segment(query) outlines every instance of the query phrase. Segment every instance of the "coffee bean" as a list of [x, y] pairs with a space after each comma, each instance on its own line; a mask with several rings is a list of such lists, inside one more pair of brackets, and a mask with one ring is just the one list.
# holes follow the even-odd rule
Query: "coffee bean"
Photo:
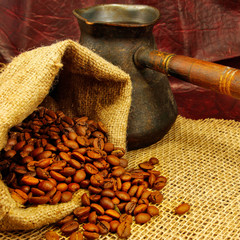
[[77, 221], [71, 220], [73, 221], [70, 221], [64, 224], [61, 228], [62, 233], [68, 235], [69, 235], [78, 230], [79, 226], [79, 223]]
[[55, 179], [55, 180], [60, 182], [65, 181], [66, 177], [59, 173], [55, 171], [50, 171], [50, 173], [51, 177]]
[[85, 164], [84, 168], [86, 172], [87, 173], [93, 175], [98, 173], [98, 169], [93, 165], [89, 163]]
[[99, 229], [98, 226], [92, 223], [88, 223], [83, 225], [83, 229], [90, 232], [94, 232], [99, 233]]
[[161, 203], [163, 199], [163, 196], [160, 192], [156, 191], [154, 192], [152, 192], [149, 197], [149, 201], [153, 203]]
[[83, 240], [83, 236], [81, 232], [74, 232], [70, 235], [69, 240]]
[[110, 222], [110, 231], [113, 233], [117, 232], [117, 229], [120, 224], [121, 223], [117, 220], [114, 220]]
[[104, 210], [102, 206], [98, 204], [94, 203], [93, 203], [90, 205], [93, 210], [96, 211], [97, 214], [102, 215], [103, 215], [105, 211]]
[[43, 191], [45, 192], [50, 191], [54, 188], [54, 184], [51, 182], [47, 180], [45, 180], [41, 181], [38, 185], [38, 188]]
[[129, 222], [123, 221], [125, 222], [120, 223], [117, 228], [117, 233], [120, 238], [128, 238], [131, 234], [131, 224], [130, 226]]
[[135, 216], [139, 214], [140, 213], [142, 213], [146, 211], [148, 207], [148, 205], [146, 204], [141, 204], [137, 206], [136, 206], [133, 213], [134, 213]]
[[120, 223], [124, 222], [128, 222], [130, 224], [132, 224], [133, 220], [133, 219], [132, 215], [130, 215], [126, 213], [123, 214], [122, 213], [119, 219]]
[[119, 158], [113, 155], [108, 155], [106, 161], [107, 159], [107, 162], [114, 166], [119, 166], [120, 162]]
[[116, 191], [116, 193], [115, 193], [118, 198], [123, 201], [127, 201], [126, 202], [130, 201], [130, 195], [127, 193], [123, 191]]
[[131, 187], [131, 182], [124, 182], [122, 185], [122, 186], [121, 190], [125, 192], [129, 192], [128, 191]]
[[72, 198], [72, 193], [70, 191], [66, 191], [62, 193], [61, 197], [61, 201], [62, 203], [70, 201]]
[[105, 211], [105, 215], [106, 214], [115, 219], [118, 219], [120, 216], [120, 214], [116, 211], [112, 209], [108, 209]]
[[150, 157], [149, 163], [153, 165], [158, 164], [159, 164], [159, 160], [157, 158], [153, 157], [151, 159]]
[[45, 236], [46, 240], [59, 240], [60, 239], [58, 234], [56, 232], [52, 231], [49, 231], [45, 233]]
[[190, 205], [187, 203], [184, 203], [180, 204], [177, 208], [176, 206], [175, 212], [176, 214], [181, 215], [185, 214], [186, 213], [190, 210]]
[[77, 170], [74, 175], [73, 177], [73, 181], [77, 183], [81, 182], [82, 181], [86, 178], [86, 174], [84, 170], [80, 169], [81, 170]]
[[[35, 196], [44, 196], [45, 194], [45, 192], [37, 188], [32, 187], [31, 190], [31, 191], [34, 197]], [[49, 194], [48, 196], [50, 197]]]
[[75, 216], [79, 218], [80, 217], [88, 215], [91, 209], [88, 205], [87, 207], [79, 207], [75, 209], [74, 210], [73, 212]]
[[31, 186], [37, 185], [39, 183], [39, 179], [38, 179], [34, 177], [25, 175], [25, 176], [22, 177], [21, 182], [23, 184]]
[[100, 205], [105, 209], [114, 209], [114, 204], [110, 198], [106, 197], [102, 197], [100, 201]]
[[30, 203], [38, 205], [39, 204], [45, 204], [50, 201], [50, 198], [47, 196], [40, 196], [36, 197], [29, 197], [29, 201]]
[[125, 212], [130, 215], [134, 212], [134, 208], [135, 209], [137, 204], [135, 203], [137, 202], [133, 202], [131, 201], [127, 203], [125, 207]]
[[107, 234], [110, 230], [110, 224], [106, 221], [99, 221], [97, 225], [98, 229], [99, 229], [99, 233], [102, 235], [103, 235]]
[[143, 162], [145, 163], [140, 163], [139, 166], [141, 169], [146, 170], [150, 170], [154, 168], [154, 167], [151, 163], [147, 162]]
[[82, 205], [85, 206], [90, 206], [90, 200], [88, 195], [86, 194], [88, 193], [84, 193], [81, 197]]
[[68, 222], [72, 221], [74, 219], [74, 215], [72, 214], [70, 215], [69, 215], [62, 219], [58, 222], [57, 221], [57, 225], [61, 226]]
[[91, 232], [85, 231], [83, 232], [83, 236], [87, 239], [91, 240], [98, 239], [99, 238], [99, 234], [95, 232]]
[[112, 198], [115, 197], [115, 192], [113, 190], [109, 189], [103, 189], [101, 192], [101, 196], [106, 197]]
[[143, 224], [147, 222], [151, 219], [151, 216], [147, 213], [139, 213], [139, 214], [135, 216], [135, 220], [137, 224]]
[[151, 217], [159, 215], [159, 209], [157, 207], [153, 206], [148, 206], [147, 211], [147, 212]]
[[54, 205], [60, 202], [62, 195], [61, 191], [56, 191], [56, 192], [52, 198], [50, 200], [50, 204]]
[[21, 204], [25, 204], [28, 200], [28, 195], [26, 193], [19, 189], [15, 189], [11, 194], [11, 197], [17, 202]]
[[97, 215], [96, 211], [93, 211], [89, 214], [88, 219], [89, 223], [91, 223], [96, 224], [97, 220]]
[[114, 219], [113, 218], [107, 215], [100, 215], [102, 216], [98, 216], [97, 219], [99, 221], [103, 221], [110, 222]]
[[104, 177], [103, 179], [102, 175], [98, 174], [95, 174], [91, 176], [90, 181], [91, 184], [96, 187], [102, 186], [104, 182]]

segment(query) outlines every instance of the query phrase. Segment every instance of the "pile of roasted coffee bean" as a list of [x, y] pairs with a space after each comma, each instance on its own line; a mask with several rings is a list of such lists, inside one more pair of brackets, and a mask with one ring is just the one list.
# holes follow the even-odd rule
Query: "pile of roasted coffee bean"
[[[131, 233], [131, 224], [134, 219], [137, 224], [147, 223], [154, 216], [159, 215], [159, 209], [151, 204], [161, 203], [163, 197], [160, 191], [166, 184], [167, 179], [154, 169], [154, 165], [158, 163], [158, 159], [153, 157], [147, 161], [140, 164], [138, 169], [127, 169], [128, 161], [124, 158], [125, 150], [114, 146], [107, 138], [107, 130], [103, 123], [90, 120], [86, 117], [70, 118], [62, 112], [54, 112], [48, 109], [40, 107], [21, 123], [10, 130], [7, 144], [1, 152], [0, 169], [4, 180], [9, 187], [12, 198], [16, 201], [24, 205], [53, 204], [70, 201], [73, 193], [81, 188], [87, 189], [89, 194], [85, 193], [82, 196], [82, 205], [74, 210], [72, 214], [60, 221], [61, 230], [64, 235], [69, 235], [71, 239], [82, 239], [82, 235], [79, 231], [79, 224], [83, 224], [83, 234], [86, 239], [96, 239], [100, 236], [109, 232], [117, 233], [120, 238], [128, 238]], [[56, 232], [47, 232], [46, 239], [58, 239]]]

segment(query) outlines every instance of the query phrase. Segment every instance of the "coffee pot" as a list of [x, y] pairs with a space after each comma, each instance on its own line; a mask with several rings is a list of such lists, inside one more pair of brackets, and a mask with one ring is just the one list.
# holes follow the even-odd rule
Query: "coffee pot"
[[128, 121], [127, 138], [127, 144], [128, 150], [136, 149], [148, 146], [160, 140], [169, 130], [175, 121], [177, 116], [177, 107], [167, 76], [170, 75], [183, 80], [236, 98], [240, 98], [240, 71], [236, 69], [209, 62], [203, 61], [185, 56], [177, 55], [158, 51], [152, 31], [154, 26], [159, 19], [159, 12], [156, 8], [145, 5], [117, 4], [103, 4], [81, 9], [76, 9], [72, 12], [77, 18], [81, 33], [79, 42], [113, 64], [119, 67], [130, 75], [132, 83], [132, 99]]

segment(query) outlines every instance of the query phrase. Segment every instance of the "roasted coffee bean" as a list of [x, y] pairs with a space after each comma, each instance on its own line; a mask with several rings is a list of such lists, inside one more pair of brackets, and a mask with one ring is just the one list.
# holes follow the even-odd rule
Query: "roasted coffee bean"
[[96, 211], [93, 211], [89, 214], [88, 219], [89, 223], [91, 223], [96, 224], [97, 220], [97, 215]]
[[125, 154], [125, 150], [122, 148], [115, 147], [113, 151], [112, 150], [111, 155], [113, 155], [119, 158], [123, 157]]
[[184, 203], [180, 204], [177, 208], [176, 206], [175, 213], [175, 214], [180, 215], [182, 215], [186, 213], [190, 210], [190, 205], [187, 203]]
[[45, 204], [50, 201], [50, 198], [47, 196], [39, 196], [35, 197], [29, 197], [29, 201], [30, 203], [38, 205], [39, 204]]
[[101, 192], [101, 196], [105, 197], [114, 198], [115, 196], [115, 192], [113, 190], [109, 189], [103, 189]]
[[125, 211], [125, 207], [127, 203], [128, 202], [122, 202], [117, 205], [118, 210], [122, 213]]
[[114, 149], [114, 144], [113, 144], [109, 142], [108, 142], [104, 144], [104, 151], [108, 152], [108, 153], [113, 151]]
[[83, 232], [83, 236], [87, 239], [91, 240], [98, 239], [99, 238], [99, 234], [95, 232], [91, 232], [85, 231]]
[[145, 198], [142, 198], [138, 200], [138, 204], [145, 204], [149, 205], [149, 200]]
[[103, 179], [102, 175], [98, 174], [95, 174], [91, 176], [90, 181], [91, 184], [96, 187], [102, 186], [104, 182], [104, 177]]
[[148, 206], [147, 211], [147, 212], [151, 217], [159, 215], [159, 209], [157, 207], [153, 206]]
[[78, 143], [76, 141], [72, 140], [66, 140], [65, 142], [64, 140], [64, 145], [69, 148], [72, 149], [78, 149], [79, 147]]
[[99, 233], [99, 229], [98, 226], [92, 223], [88, 223], [83, 225], [83, 229], [90, 232], [95, 232]]
[[11, 197], [17, 202], [21, 204], [25, 204], [28, 200], [28, 195], [26, 193], [19, 189], [15, 189], [11, 194]]
[[81, 182], [82, 181], [86, 178], [86, 174], [84, 170], [80, 169], [81, 170], [77, 170], [74, 175], [73, 177], [73, 181], [77, 183]]
[[123, 221], [125, 222], [121, 222], [118, 226], [117, 229], [117, 233], [120, 238], [128, 238], [131, 234], [131, 226], [129, 222]]
[[64, 191], [66, 192], [62, 192], [61, 199], [61, 201], [62, 203], [70, 201], [72, 198], [72, 193], [69, 191]]
[[84, 193], [81, 197], [82, 205], [85, 206], [90, 206], [91, 202], [90, 204], [90, 199], [88, 195], [86, 194], [88, 193]]
[[106, 197], [102, 197], [100, 201], [100, 205], [105, 209], [114, 209], [114, 204], [110, 198]]
[[153, 165], [159, 164], [159, 160], [157, 158], [153, 157], [149, 159], [149, 163]]
[[38, 179], [34, 177], [25, 175], [25, 176], [22, 177], [21, 182], [22, 184], [32, 186], [37, 185], [39, 183], [39, 179]]
[[128, 164], [128, 160], [123, 158], [120, 158], [119, 166], [120, 165], [122, 167], [127, 168]]
[[130, 215], [126, 213], [123, 214], [122, 213], [119, 219], [120, 223], [124, 222], [128, 222], [130, 224], [132, 224], [133, 220], [133, 219], [132, 215]]
[[160, 192], [156, 191], [154, 192], [152, 192], [149, 197], [149, 201], [153, 203], [161, 203], [163, 199], [163, 196]]
[[110, 222], [110, 232], [114, 233], [117, 232], [117, 229], [120, 224], [121, 223], [117, 220], [114, 220]]
[[120, 215], [116, 210], [111, 209], [107, 209], [105, 212], [105, 214], [106, 214], [115, 219], [119, 219]]
[[134, 195], [138, 198], [140, 198], [142, 194], [145, 189], [145, 186], [144, 185], [140, 185], [137, 190], [136, 194]]
[[99, 148], [91, 148], [87, 150], [87, 156], [92, 159], [99, 159], [103, 156], [102, 155]]
[[90, 195], [90, 201], [93, 203], [98, 203], [100, 201], [101, 197], [101, 195], [93, 194], [94, 195]]
[[151, 172], [148, 180], [150, 186], [151, 188], [156, 180], [156, 176], [152, 173]]
[[143, 162], [145, 163], [140, 163], [139, 166], [141, 169], [146, 170], [152, 170], [154, 167], [151, 163], [147, 162]]
[[103, 215], [105, 211], [104, 210], [102, 206], [98, 204], [94, 203], [93, 203], [90, 205], [93, 210], [96, 211], [97, 214], [102, 215]]
[[113, 155], [108, 155], [106, 161], [107, 159], [107, 162], [114, 166], [119, 166], [120, 162], [119, 158]]
[[77, 183], [70, 183], [68, 186], [68, 191], [73, 192], [75, 192], [80, 189], [80, 185]]
[[41, 181], [38, 185], [38, 188], [43, 191], [45, 192], [50, 191], [54, 188], [54, 184], [51, 182], [47, 180], [45, 180]]
[[89, 192], [93, 194], [101, 194], [102, 190], [103, 189], [99, 187], [95, 187], [91, 185], [88, 187]]
[[99, 221], [103, 221], [110, 222], [114, 219], [113, 218], [107, 215], [100, 215], [102, 216], [98, 216], [97, 219]]
[[89, 163], [85, 164], [84, 168], [86, 172], [87, 173], [91, 175], [97, 174], [98, 173], [98, 169], [92, 164]]
[[74, 159], [70, 159], [68, 162], [70, 166], [76, 169], [80, 169], [81, 167], [81, 163]]
[[69, 235], [78, 230], [79, 226], [79, 223], [77, 221], [71, 220], [73, 221], [70, 221], [64, 224], [61, 228], [62, 233], [68, 235]]
[[[46, 193], [46, 196], [49, 196], [51, 198], [54, 196], [57, 190], [55, 186], [52, 190]], [[33, 189], [33, 188], [32, 187], [32, 189]]]
[[55, 180], [60, 182], [65, 181], [66, 177], [59, 173], [55, 171], [50, 171], [50, 173], [51, 177], [55, 179]]
[[168, 179], [162, 176], [158, 176], [153, 185], [153, 189], [158, 190], [160, 190], [165, 187], [167, 180]]
[[45, 192], [37, 188], [32, 187], [31, 190], [31, 191], [34, 197], [35, 196], [44, 196], [45, 194]]
[[112, 197], [112, 202], [116, 205], [118, 205], [120, 203], [120, 199], [116, 197], [114, 197], [113, 199]]
[[125, 169], [123, 167], [119, 166], [112, 168], [113, 172], [112, 170], [112, 176], [115, 177], [120, 177], [125, 171]]
[[129, 190], [128, 195], [129, 193], [129, 196], [133, 197], [136, 193], [138, 189], [138, 186], [137, 185], [133, 185]]
[[110, 230], [110, 224], [106, 221], [99, 221], [97, 225], [98, 229], [99, 229], [99, 233], [102, 235], [103, 235], [107, 234]]
[[146, 211], [148, 206], [147, 204], [141, 204], [137, 206], [136, 206], [133, 213], [135, 216], [139, 214], [140, 213], [142, 213]]
[[127, 193], [123, 191], [116, 191], [116, 193], [115, 193], [118, 198], [123, 201], [127, 201], [126, 202], [130, 201], [130, 195]]
[[69, 240], [83, 240], [83, 236], [81, 232], [74, 232], [70, 235]]
[[[82, 180], [80, 183], [80, 187], [84, 189], [87, 189], [88, 188], [90, 184], [90, 180], [88, 179], [84, 179], [86, 180]], [[75, 182], [76, 182], [76, 181], [75, 180]]]
[[82, 153], [78, 151], [74, 151], [71, 153], [71, 157], [81, 162], [85, 162], [85, 156], [82, 155], [84, 154], [82, 151]]
[[46, 240], [59, 240], [60, 239], [58, 234], [56, 232], [52, 231], [49, 231], [45, 233], [45, 236]]
[[61, 191], [56, 191], [54, 195], [50, 200], [50, 204], [54, 205], [60, 202], [62, 194]]
[[60, 151], [59, 156], [62, 160], [68, 161], [67, 162], [71, 160], [71, 158], [69, 154], [65, 152], [61, 152]]
[[122, 186], [121, 190], [125, 192], [129, 192], [128, 191], [131, 187], [131, 182], [124, 182], [122, 185]]
[[91, 209], [88, 205], [87, 207], [79, 207], [75, 209], [74, 210], [73, 212], [75, 216], [79, 218], [80, 217], [88, 215]]
[[151, 216], [147, 213], [139, 213], [139, 214], [135, 216], [135, 220], [137, 224], [143, 224], [147, 222], [151, 219]]
[[64, 167], [66, 168], [62, 168], [64, 169], [59, 172], [59, 173], [66, 177], [74, 175], [76, 173], [76, 169], [71, 167]]
[[127, 181], [125, 182], [130, 181], [131, 181], [131, 173], [127, 172], [125, 172], [125, 173], [120, 176], [120, 177], [122, 181]]
[[58, 220], [57, 225], [61, 226], [68, 222], [72, 221], [74, 219], [74, 215], [72, 214], [70, 215], [69, 215], [65, 217], [59, 221]]
[[68, 189], [68, 185], [65, 183], [59, 183], [56, 187], [57, 190], [63, 192], [67, 190]]
[[43, 152], [37, 155], [36, 158], [38, 160], [49, 158], [51, 157], [52, 153], [51, 151], [43, 151]]
[[128, 202], [125, 206], [125, 212], [130, 215], [134, 212], [134, 208], [135, 209], [137, 204], [135, 203], [137, 202], [133, 202], [132, 201]]

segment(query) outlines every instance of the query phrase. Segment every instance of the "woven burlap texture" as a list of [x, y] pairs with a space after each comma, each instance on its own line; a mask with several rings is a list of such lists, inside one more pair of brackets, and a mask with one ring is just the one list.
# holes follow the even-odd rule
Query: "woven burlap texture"
[[[193, 239], [200, 240], [225, 240], [227, 239], [236, 240], [240, 239], [240, 213], [239, 209], [240, 191], [240, 163], [239, 159], [240, 151], [240, 123], [233, 121], [211, 119], [201, 120], [190, 120], [179, 116], [170, 131], [161, 141], [147, 148], [128, 152], [126, 157], [129, 161], [129, 167], [136, 167], [138, 163], [148, 159], [153, 156], [159, 158], [160, 162], [156, 169], [160, 170], [163, 176], [168, 177], [168, 182], [166, 186], [162, 191], [164, 198], [163, 202], [158, 205], [160, 212], [160, 216], [152, 218], [151, 221], [143, 225], [132, 224], [132, 233], [129, 240], [153, 239], [166, 240], [188, 240]], [[55, 225], [50, 225], [37, 230], [26, 232], [12, 232], [0, 233], [0, 238], [8, 240], [13, 239], [44, 239], [45, 232], [49, 230], [55, 230], [61, 233]], [[190, 212], [181, 216], [174, 215], [174, 208], [184, 201], [190, 204], [191, 208]], [[109, 240], [118, 239], [117, 234], [109, 234], [100, 238], [101, 239]], [[67, 237], [61, 236], [61, 239], [68, 239]]]
[[[100, 120], [106, 125], [109, 131], [109, 140], [119, 146], [126, 147], [126, 138], [127, 120], [131, 102], [131, 83], [129, 75], [122, 71], [122, 70], [106, 61], [88, 49], [71, 40], [66, 40], [52, 45], [35, 49], [21, 54], [12, 60], [12, 62], [6, 66], [0, 75], [0, 150], [5, 146], [7, 139], [7, 133], [11, 127], [19, 123], [35, 110], [38, 105], [44, 100], [53, 86], [64, 85], [62, 91], [74, 96], [70, 102], [60, 100], [57, 103], [50, 99], [46, 102], [53, 107], [66, 111], [66, 104], [70, 104], [70, 108], [73, 112], [67, 111], [70, 114], [80, 116], [86, 114], [93, 119]], [[41, 227], [47, 224], [54, 223], [71, 212], [76, 207], [80, 205], [80, 201], [81, 191], [75, 194], [71, 201], [53, 206], [49, 205], [43, 206], [24, 208], [16, 204], [10, 196], [7, 188], [1, 180], [0, 182], [0, 230], [11, 230], [32, 229]], [[67, 76], [70, 78], [64, 79], [60, 76]], [[58, 77], [58, 83], [54, 80]]]

